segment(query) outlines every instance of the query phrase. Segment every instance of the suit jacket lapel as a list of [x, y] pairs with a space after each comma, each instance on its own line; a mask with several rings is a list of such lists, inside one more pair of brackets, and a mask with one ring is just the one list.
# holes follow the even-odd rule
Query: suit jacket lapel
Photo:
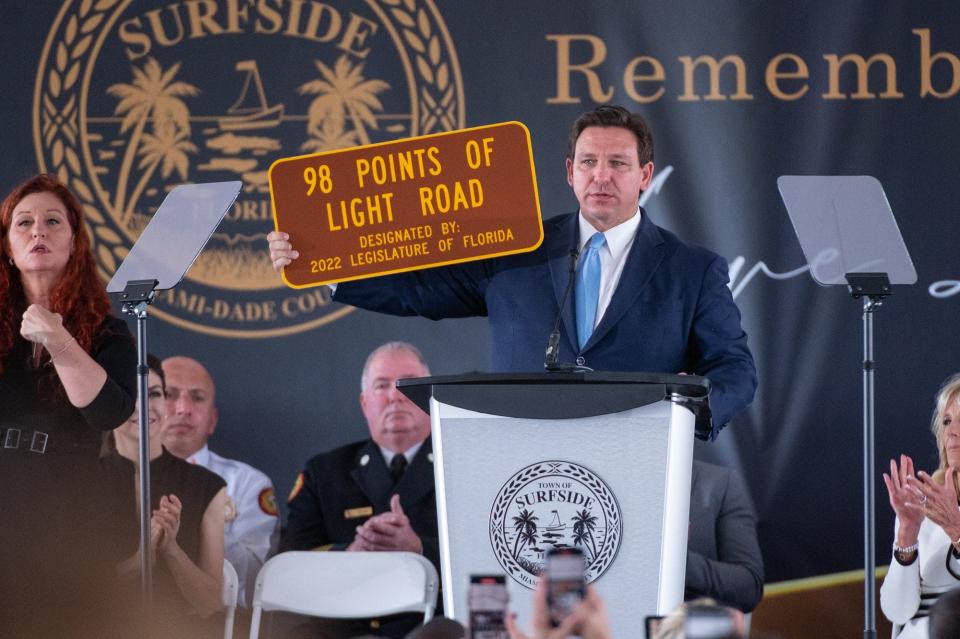
[[595, 330], [583, 350], [587, 351], [593, 345], [603, 338], [633, 304], [665, 257], [662, 236], [645, 211], [643, 211], [641, 221], [618, 284], [611, 301]]
[[[379, 446], [371, 440], [359, 451], [351, 475], [353, 479], [370, 502], [377, 513], [389, 510], [389, 500], [394, 491], [394, 486]], [[364, 455], [369, 456], [366, 464], [360, 464]]]
[[[548, 262], [558, 308], [570, 280], [571, 253], [578, 245], [577, 241], [578, 229], [577, 223], [578, 217], [576, 213], [549, 220], [544, 224], [554, 224], [555, 232], [546, 234]], [[572, 290], [562, 310], [562, 321], [564, 332], [568, 339], [568, 344], [573, 350], [568, 352], [577, 352], [576, 343], [576, 332], [574, 302], [574, 295]]]
[[401, 498], [401, 504], [405, 507], [411, 507], [421, 501], [434, 490], [434, 474], [432, 450], [432, 441], [428, 437], [406, 470], [393, 491], [399, 494]]

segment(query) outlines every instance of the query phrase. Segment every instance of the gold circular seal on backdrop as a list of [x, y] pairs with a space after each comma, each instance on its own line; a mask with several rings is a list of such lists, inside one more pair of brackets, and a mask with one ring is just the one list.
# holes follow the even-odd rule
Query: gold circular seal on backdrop
[[62, 4], [40, 56], [33, 101], [33, 132], [39, 167], [65, 181], [83, 202], [102, 276], [108, 281], [170, 189], [181, 183], [243, 180], [242, 193], [178, 288], [159, 293], [152, 314], [176, 325], [202, 333], [237, 338], [273, 337], [307, 330], [340, 318], [353, 309], [332, 302], [327, 287], [293, 291], [285, 288], [269, 262], [265, 236], [273, 227], [267, 177], [268, 166], [278, 158], [458, 129], [465, 126], [463, 85], [453, 41], [432, 0], [368, 0], [364, 2], [301, 0], [183, 0], [179, 1], [69, 0]]

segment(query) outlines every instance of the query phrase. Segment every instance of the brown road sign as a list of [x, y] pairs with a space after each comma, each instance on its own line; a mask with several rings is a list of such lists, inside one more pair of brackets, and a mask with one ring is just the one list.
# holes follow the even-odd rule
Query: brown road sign
[[301, 257], [284, 269], [283, 278], [289, 287], [301, 288], [536, 250], [544, 238], [528, 129], [518, 121], [492, 125], [278, 160], [270, 166], [269, 177], [275, 227], [287, 233]]

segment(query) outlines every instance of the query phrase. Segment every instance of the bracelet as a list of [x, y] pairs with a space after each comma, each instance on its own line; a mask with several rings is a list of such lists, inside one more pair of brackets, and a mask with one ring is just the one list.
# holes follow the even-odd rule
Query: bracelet
[[[911, 554], [917, 551], [919, 544], [915, 543], [909, 546], [903, 547], [899, 546], [896, 542], [893, 545], [893, 549], [894, 553], [905, 555]], [[960, 542], [960, 539], [957, 540]]]
[[70, 347], [71, 343], [76, 341], [74, 337], [71, 336], [55, 353], [51, 352], [50, 357], [51, 361], [55, 360], [58, 357], [64, 353]]
[[915, 543], [909, 546], [902, 547], [894, 543], [893, 548], [893, 557], [896, 562], [902, 566], [909, 566], [915, 563], [919, 555], [918, 550], [919, 544]]

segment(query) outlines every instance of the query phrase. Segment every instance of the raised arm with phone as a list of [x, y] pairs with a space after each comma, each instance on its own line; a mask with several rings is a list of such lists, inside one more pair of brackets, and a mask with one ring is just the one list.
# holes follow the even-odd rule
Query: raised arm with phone
[[511, 614], [507, 618], [507, 630], [511, 639], [560, 639], [575, 636], [585, 639], [612, 639], [609, 621], [604, 601], [593, 587], [586, 586], [583, 599], [573, 607], [569, 614], [555, 627], [551, 622], [549, 608], [547, 602], [549, 585], [547, 579], [542, 576], [534, 593], [534, 609], [531, 632], [527, 634], [520, 630], [516, 616]]

